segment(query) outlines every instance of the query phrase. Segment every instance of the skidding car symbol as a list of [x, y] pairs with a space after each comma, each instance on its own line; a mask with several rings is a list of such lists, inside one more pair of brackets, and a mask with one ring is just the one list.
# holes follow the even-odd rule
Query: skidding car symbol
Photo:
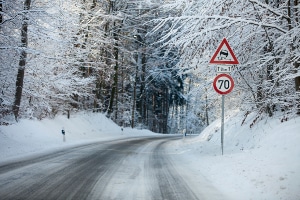
[[219, 54], [220, 54], [220, 55], [219, 59], [222, 60], [226, 59], [228, 56], [228, 51], [226, 50], [221, 50]]

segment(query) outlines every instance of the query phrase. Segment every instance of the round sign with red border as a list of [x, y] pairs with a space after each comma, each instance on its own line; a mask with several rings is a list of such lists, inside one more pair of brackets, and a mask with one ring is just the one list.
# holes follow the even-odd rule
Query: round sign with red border
[[213, 86], [216, 92], [222, 95], [224, 95], [230, 93], [233, 89], [234, 85], [234, 81], [233, 81], [232, 77], [227, 74], [220, 74], [216, 77], [215, 78], [213, 84]]

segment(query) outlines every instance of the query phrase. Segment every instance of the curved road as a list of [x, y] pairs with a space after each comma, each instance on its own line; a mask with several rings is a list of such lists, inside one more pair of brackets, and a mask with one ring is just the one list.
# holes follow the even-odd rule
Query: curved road
[[25, 199], [32, 200], [65, 200], [69, 199], [88, 200], [152, 200], [168, 200], [219, 199], [224, 199], [215, 188], [209, 186], [205, 179], [201, 180], [189, 174], [188, 169], [183, 168], [180, 161], [177, 159], [176, 154], [168, 153], [164, 148], [166, 143], [176, 139], [181, 139], [181, 137], [175, 136], [160, 136], [158, 137], [145, 137], [102, 142], [91, 144], [69, 149], [43, 156], [0, 166], [0, 200], [7, 200]]

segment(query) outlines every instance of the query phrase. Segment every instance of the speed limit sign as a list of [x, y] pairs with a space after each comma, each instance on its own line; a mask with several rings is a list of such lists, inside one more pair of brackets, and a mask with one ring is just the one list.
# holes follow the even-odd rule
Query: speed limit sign
[[234, 85], [234, 81], [233, 81], [232, 77], [227, 74], [220, 74], [216, 77], [215, 78], [213, 84], [213, 86], [216, 92], [222, 95], [224, 95], [230, 93], [233, 89]]

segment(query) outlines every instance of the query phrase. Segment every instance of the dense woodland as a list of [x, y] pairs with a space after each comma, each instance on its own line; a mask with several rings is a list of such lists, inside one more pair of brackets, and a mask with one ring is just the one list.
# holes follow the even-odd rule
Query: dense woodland
[[209, 61], [222, 39], [226, 37], [239, 61], [231, 75], [235, 82], [234, 90], [226, 96], [226, 110], [243, 113], [247, 117], [251, 112], [256, 115], [252, 124], [263, 118], [276, 116], [285, 121], [299, 114], [300, 106], [300, 6], [297, 0], [138, 0], [0, 0], [0, 121], [2, 125], [23, 118], [37, 119], [52, 118], [59, 114], [64, 114], [68, 117], [77, 111], [103, 112], [120, 126], [146, 128], [155, 132], [166, 133], [198, 133], [211, 122], [220, 116], [220, 96], [213, 90], [212, 83], [216, 73], [214, 65], [209, 65]]

